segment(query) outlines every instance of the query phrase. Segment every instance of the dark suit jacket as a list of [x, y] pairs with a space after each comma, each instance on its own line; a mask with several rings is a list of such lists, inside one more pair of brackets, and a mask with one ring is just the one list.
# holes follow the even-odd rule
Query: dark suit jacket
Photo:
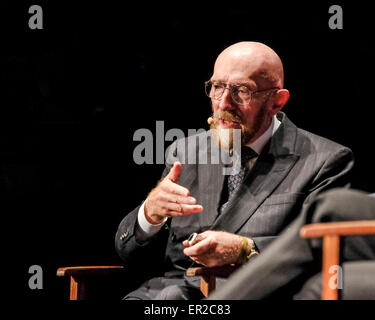
[[[169, 220], [158, 234], [145, 243], [138, 243], [135, 238], [135, 231], [139, 206], [131, 212], [121, 221], [116, 236], [116, 250], [127, 266], [140, 269], [142, 265], [150, 266], [151, 261], [154, 271], [158, 266], [160, 271], [183, 270], [193, 264], [190, 258], [184, 255], [182, 242], [193, 232], [202, 232], [208, 229], [223, 230], [252, 238], [255, 242], [261, 253], [299, 213], [304, 202], [308, 202], [313, 195], [330, 188], [347, 186], [349, 173], [353, 164], [353, 158], [350, 149], [329, 140], [297, 128], [283, 113], [278, 113], [281, 124], [247, 176], [234, 198], [222, 214], [218, 214], [219, 205], [225, 177], [222, 173], [223, 164], [184, 164], [179, 179], [179, 184], [188, 188], [191, 194], [205, 208], [203, 212], [184, 217], [176, 217]], [[183, 155], [174, 142], [169, 149], [169, 162], [174, 157], [181, 159]], [[195, 149], [187, 152], [211, 152], [215, 145], [209, 143], [207, 149], [200, 145]], [[209, 131], [199, 135], [187, 137], [184, 142], [204, 136], [210, 138]], [[167, 164], [163, 176], [169, 172], [172, 164]]]

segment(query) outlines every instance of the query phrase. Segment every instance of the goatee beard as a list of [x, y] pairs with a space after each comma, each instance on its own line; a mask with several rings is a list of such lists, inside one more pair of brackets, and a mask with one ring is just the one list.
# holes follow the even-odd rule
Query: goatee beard
[[[214, 139], [217, 145], [222, 149], [229, 153], [233, 150], [234, 138], [234, 130], [241, 130], [241, 146], [245, 145], [248, 141], [248, 136], [246, 131], [246, 127], [242, 123], [242, 119], [237, 115], [227, 111], [223, 111], [219, 110], [219, 111], [215, 112], [210, 119], [210, 128]], [[235, 122], [239, 124], [240, 128], [223, 128], [219, 123], [220, 120], [231, 122]]]
[[255, 116], [252, 126], [245, 125], [241, 118], [237, 115], [231, 112], [219, 110], [213, 114], [210, 120], [210, 128], [215, 141], [219, 147], [227, 151], [232, 150], [233, 146], [234, 129], [230, 128], [222, 128], [220, 124], [219, 125], [219, 120], [238, 123], [239, 127], [237, 130], [241, 129], [241, 146], [244, 146], [251, 142], [267, 121], [267, 112], [266, 108], [262, 108]]
[[219, 126], [214, 128], [213, 129], [211, 125], [211, 129], [212, 135], [216, 143], [219, 147], [221, 149], [222, 149], [230, 154], [233, 148], [233, 130], [235, 129], [228, 129], [222, 128]]

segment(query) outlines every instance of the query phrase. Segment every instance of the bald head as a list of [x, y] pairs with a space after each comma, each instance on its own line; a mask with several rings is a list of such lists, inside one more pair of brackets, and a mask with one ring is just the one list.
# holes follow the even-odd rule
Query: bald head
[[239, 42], [228, 47], [219, 55], [215, 63], [213, 78], [226, 82], [240, 82], [246, 80], [250, 81], [255, 90], [260, 90], [272, 87], [276, 87], [283, 88], [284, 78], [283, 66], [280, 58], [270, 47], [258, 42]]

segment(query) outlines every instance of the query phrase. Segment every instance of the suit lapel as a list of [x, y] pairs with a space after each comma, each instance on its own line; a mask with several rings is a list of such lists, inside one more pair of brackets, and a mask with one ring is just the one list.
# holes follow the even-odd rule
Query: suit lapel
[[271, 140], [269, 149], [262, 152], [251, 171], [245, 178], [243, 183], [229, 205], [213, 224], [211, 229], [224, 230], [235, 234], [253, 214], [264, 201], [285, 178], [300, 156], [294, 153], [294, 148], [297, 128], [287, 118], [283, 113], [280, 113], [282, 123], [277, 131], [274, 135]]

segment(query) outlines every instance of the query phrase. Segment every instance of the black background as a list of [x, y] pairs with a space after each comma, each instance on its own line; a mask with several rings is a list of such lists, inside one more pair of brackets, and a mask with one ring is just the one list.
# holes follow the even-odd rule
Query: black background
[[[210, 78], [215, 57], [226, 47], [238, 41], [246, 40], [263, 42], [273, 48], [283, 60], [286, 80], [285, 87], [291, 92], [291, 98], [284, 110], [292, 121], [298, 126], [347, 146], [353, 150], [356, 161], [352, 187], [375, 193], [373, 158], [375, 48], [372, 11], [363, 4], [338, 2], [321, 4], [271, 3], [256, 4], [252, 1], [231, 3], [207, 2], [153, 3], [88, 2], [40, 1], [11, 3], [2, 1], [0, 5], [1, 14], [0, 103], [0, 147], [2, 203], [6, 205], [3, 216], [3, 244], [9, 254], [6, 260], [21, 286], [15, 294], [31, 299], [64, 299], [67, 291], [66, 284], [55, 277], [57, 267], [71, 265], [104, 265], [121, 263], [114, 249], [114, 235], [123, 216], [139, 204], [155, 184], [163, 169], [163, 165], [136, 165], [133, 160], [133, 150], [140, 143], [133, 140], [133, 133], [140, 128], [149, 128], [155, 135], [155, 121], [165, 121], [165, 129], [180, 128], [187, 134], [187, 128], [207, 128], [206, 120], [210, 113], [209, 100], [204, 96], [203, 82]], [[328, 7], [333, 4], [341, 4], [344, 14], [344, 30], [331, 30], [328, 26]], [[41, 265], [44, 271], [44, 290], [30, 290], [27, 284], [29, 266]], [[44, 30], [30, 30], [28, 7], [37, 3], [43, 7]]]

